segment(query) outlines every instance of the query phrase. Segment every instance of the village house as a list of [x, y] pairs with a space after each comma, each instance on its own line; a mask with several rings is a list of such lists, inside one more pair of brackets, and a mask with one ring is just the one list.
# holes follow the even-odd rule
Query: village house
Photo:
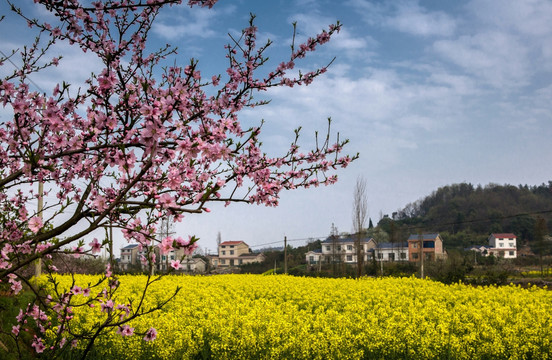
[[494, 233], [489, 236], [488, 241], [488, 245], [474, 245], [464, 250], [469, 251], [474, 251], [481, 254], [483, 256], [494, 256], [500, 258], [512, 259], [517, 257], [518, 253], [517, 246], [517, 236], [512, 233], [500, 233], [494, 234]]
[[402, 242], [394, 243], [386, 242], [377, 244], [376, 248], [372, 249], [373, 250], [376, 261], [387, 261], [391, 262], [396, 261], [409, 261], [409, 251], [407, 242]]
[[[159, 246], [155, 246], [154, 251], [156, 260], [155, 271], [168, 271], [171, 267], [171, 261], [176, 260], [181, 260], [181, 268], [177, 271], [181, 272], [192, 273], [205, 273], [207, 269], [207, 262], [200, 258], [190, 255], [186, 255], [184, 249], [172, 250], [166, 254], [161, 254]], [[120, 269], [123, 271], [136, 271], [145, 270], [146, 266], [142, 263], [141, 259], [146, 257], [146, 252], [143, 248], [140, 252], [140, 248], [138, 244], [129, 244], [121, 249], [121, 255], [119, 263]]]
[[209, 257], [212, 267], [216, 268], [219, 267], [232, 267], [252, 263], [264, 261], [265, 257], [262, 253], [253, 253], [248, 245], [242, 241], [226, 241], [220, 243], [218, 247], [218, 255], [210, 255]]
[[139, 257], [138, 250], [138, 244], [129, 244], [121, 249], [121, 254], [120, 258], [119, 265], [122, 271], [128, 271], [134, 265], [139, 264], [138, 255]]
[[420, 262], [422, 255], [424, 261], [432, 261], [441, 259], [445, 259], [447, 255], [444, 249], [442, 239], [438, 233], [431, 233], [427, 234], [413, 234], [409, 236], [408, 241], [409, 262]]
[[[356, 239], [354, 235], [345, 237], [331, 236], [321, 242], [322, 248], [310, 251], [306, 253], [306, 260], [309, 265], [313, 265], [321, 263], [336, 263], [357, 264]], [[371, 260], [373, 256], [378, 261], [408, 261], [408, 247], [406, 242], [394, 243], [378, 243], [372, 238], [365, 237], [360, 240], [364, 262]]]
[[494, 233], [489, 236], [488, 242], [489, 244], [488, 255], [493, 255], [500, 258], [517, 258], [517, 237], [512, 233], [500, 233], [494, 234]]

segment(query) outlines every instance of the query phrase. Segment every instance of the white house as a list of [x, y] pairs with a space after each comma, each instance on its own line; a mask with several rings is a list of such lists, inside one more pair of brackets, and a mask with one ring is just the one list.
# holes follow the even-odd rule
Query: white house
[[[355, 243], [357, 240], [353, 234], [353, 236], [343, 237], [331, 236], [321, 242], [322, 247], [321, 252], [320, 260], [327, 263], [338, 262], [342, 262], [352, 264], [357, 264], [357, 253]], [[376, 247], [376, 242], [371, 238], [362, 238], [360, 241], [365, 263], [370, 257], [370, 250]]]
[[379, 261], [391, 261], [389, 262], [398, 261], [408, 261], [409, 257], [408, 242], [391, 243], [387, 242], [378, 244], [375, 248], [370, 251], [374, 252], [376, 260]]
[[125, 271], [129, 270], [129, 268], [133, 265], [137, 264], [138, 260], [138, 244], [130, 244], [128, 245], [127, 245], [121, 249], [121, 255], [119, 264], [122, 270]]
[[306, 254], [306, 258], [307, 264], [312, 265], [320, 263], [322, 256], [322, 250], [320, 249], [315, 249], [317, 250], [312, 250], [307, 252]]
[[517, 238], [515, 234], [509, 233], [499, 233], [497, 234], [491, 234], [488, 239], [489, 243], [488, 254], [492, 254], [496, 257], [503, 258], [517, 258]]
[[[312, 265], [317, 264], [321, 262], [325, 263], [342, 262], [348, 264], [357, 264], [356, 236], [353, 235], [345, 237], [329, 237], [321, 242], [322, 248], [319, 250], [310, 251], [305, 254], [307, 264]], [[371, 260], [374, 255], [377, 261], [408, 261], [408, 245], [406, 242], [398, 243], [382, 243], [378, 244], [374, 239], [365, 237], [360, 240], [363, 255], [365, 263]]]

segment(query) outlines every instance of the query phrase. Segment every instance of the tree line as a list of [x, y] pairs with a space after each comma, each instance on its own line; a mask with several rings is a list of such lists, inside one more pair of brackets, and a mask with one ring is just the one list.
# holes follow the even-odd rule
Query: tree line
[[385, 217], [377, 224], [387, 232], [402, 232], [405, 236], [418, 230], [425, 232], [439, 232], [445, 241], [447, 248], [462, 248], [477, 244], [485, 244], [490, 233], [513, 233], [517, 236], [520, 245], [527, 243], [534, 251], [537, 245], [540, 230], [536, 228], [538, 221], [542, 219], [540, 226], [550, 229], [552, 225], [552, 181], [535, 186], [521, 185], [500, 185], [491, 183], [485, 186], [466, 183], [453, 184], [441, 187], [424, 198], [418, 200], [393, 213], [392, 217]]

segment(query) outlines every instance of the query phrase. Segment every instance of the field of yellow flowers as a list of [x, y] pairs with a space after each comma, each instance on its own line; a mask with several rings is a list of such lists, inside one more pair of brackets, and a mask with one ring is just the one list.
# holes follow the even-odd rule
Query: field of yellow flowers
[[[396, 278], [332, 279], [253, 275], [183, 276], [165, 276], [151, 286], [146, 301], [150, 307], [165, 298], [178, 286], [183, 287], [177, 297], [161, 310], [134, 320], [128, 325], [142, 332], [154, 326], [159, 333], [155, 341], [144, 342], [140, 336], [123, 337], [113, 332], [97, 341], [96, 350], [101, 358], [116, 359], [126, 358], [139, 359], [359, 359], [552, 359], [552, 291], [535, 288], [525, 289], [513, 286], [497, 287], [471, 287], [460, 284], [446, 285], [434, 281], [411, 278]], [[121, 300], [135, 298], [146, 278], [142, 276], [120, 276], [121, 286], [117, 294]], [[75, 309], [82, 326], [99, 320], [102, 315], [100, 309]], [[80, 276], [76, 280], [83, 285], [91, 281], [92, 277]], [[71, 285], [71, 277], [59, 278], [68, 289]]]

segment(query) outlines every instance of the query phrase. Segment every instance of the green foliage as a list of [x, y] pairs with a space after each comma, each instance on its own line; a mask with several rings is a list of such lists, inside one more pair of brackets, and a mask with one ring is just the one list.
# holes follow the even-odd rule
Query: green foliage
[[450, 251], [446, 260], [440, 260], [432, 262], [427, 262], [426, 265], [427, 273], [430, 278], [448, 284], [456, 283], [465, 281], [466, 277], [473, 269], [473, 260], [469, 254], [458, 251]]
[[28, 304], [33, 302], [35, 297], [33, 293], [24, 290], [16, 296], [12, 295], [9, 289], [9, 284], [3, 284], [0, 287], [0, 341], [3, 345], [0, 345], [0, 359], [4, 359], [8, 360], [15, 359], [19, 359], [17, 352], [18, 347], [21, 354], [21, 359], [29, 359], [34, 358], [34, 351], [30, 348], [25, 347], [23, 344], [30, 344], [32, 341], [32, 334], [25, 332], [21, 332], [19, 344], [16, 344], [14, 339], [11, 335], [13, 321], [18, 314], [20, 308], [25, 308]]
[[514, 271], [512, 267], [505, 263], [498, 263], [494, 265], [489, 265], [481, 267], [476, 268], [470, 275], [468, 282], [477, 285], [507, 285], [509, 277], [513, 275]]
[[440, 188], [428, 196], [408, 205], [403, 209], [394, 214], [394, 220], [387, 218], [382, 219], [379, 224], [388, 233], [392, 222], [402, 233], [412, 233], [419, 228], [426, 232], [438, 232], [442, 235], [447, 249], [454, 248], [460, 249], [473, 244], [485, 244], [490, 233], [497, 232], [511, 232], [518, 236], [519, 244], [535, 242], [535, 231], [536, 217], [541, 215], [549, 229], [552, 224], [552, 180], [546, 184], [535, 186], [522, 185], [518, 186], [490, 184], [484, 187], [465, 183], [449, 185]]

